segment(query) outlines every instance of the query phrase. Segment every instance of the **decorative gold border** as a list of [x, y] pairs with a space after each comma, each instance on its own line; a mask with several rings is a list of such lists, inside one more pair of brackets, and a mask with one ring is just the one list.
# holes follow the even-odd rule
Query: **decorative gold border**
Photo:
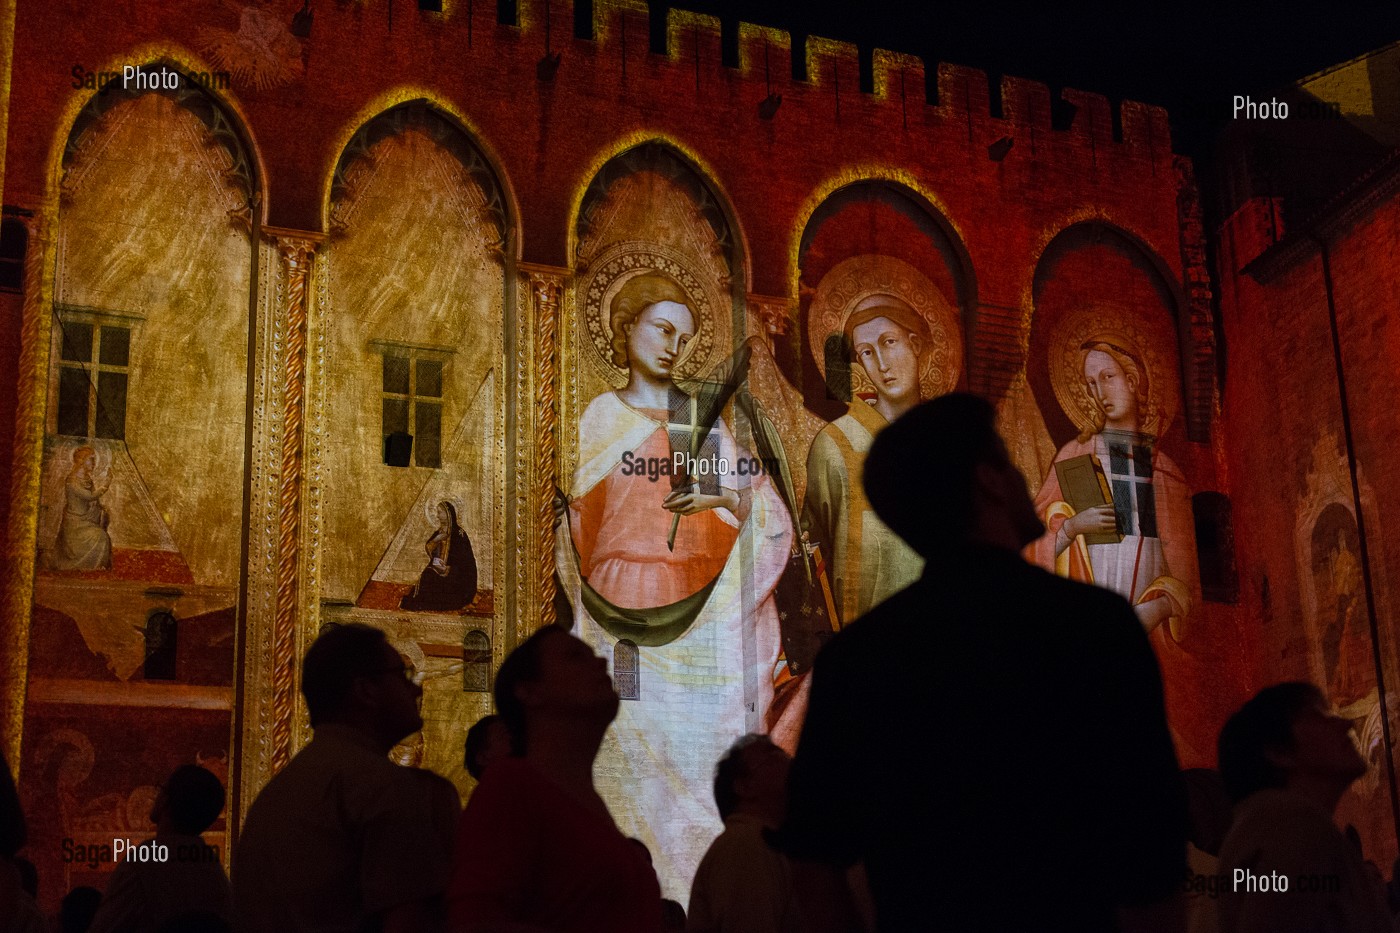
[[248, 514], [243, 517], [249, 526], [245, 629], [237, 634], [243, 645], [243, 667], [234, 674], [243, 687], [241, 708], [235, 721], [241, 723], [238, 760], [234, 763], [239, 786], [239, 811], [229, 814], [232, 824], [241, 824], [248, 806], [273, 774], [271, 734], [267, 726], [273, 715], [270, 693], [255, 686], [270, 683], [272, 660], [270, 619], [275, 615], [276, 601], [279, 467], [282, 444], [282, 383], [270, 376], [283, 366], [282, 321], [277, 311], [282, 305], [284, 290], [284, 271], [270, 238], [259, 243], [258, 322], [254, 358], [247, 363], [255, 370], [253, 409], [249, 419], [253, 452], [251, 473], [245, 480], [250, 489]]
[[558, 482], [558, 442], [559, 404], [557, 396], [560, 323], [560, 312], [568, 270], [522, 263], [517, 268], [531, 304], [529, 311], [534, 324], [535, 371], [533, 375], [535, 424], [532, 432], [536, 453], [533, 474], [533, 562], [532, 581], [536, 604], [531, 615], [522, 617], [518, 632], [555, 623], [554, 528], [553, 493]]
[[41, 476], [50, 349], [49, 314], [55, 285], [57, 197], [49, 197], [37, 212], [30, 226], [29, 251], [25, 271], [25, 291], [18, 363], [14, 448], [4, 576], [0, 583], [4, 599], [0, 611], [0, 703], [0, 726], [3, 730], [4, 753], [15, 775], [19, 772], [27, 689], [30, 629], [36, 566], [36, 541], [39, 509], [38, 496]]
[[316, 249], [323, 236], [296, 231], [269, 230], [275, 239], [285, 285], [276, 309], [283, 332], [282, 401], [282, 432], [279, 473], [276, 593], [272, 626], [271, 767], [274, 772], [284, 767], [293, 753], [293, 720], [297, 707], [296, 700], [299, 660], [298, 643], [299, 589], [302, 584], [301, 537], [305, 426], [307, 321]]

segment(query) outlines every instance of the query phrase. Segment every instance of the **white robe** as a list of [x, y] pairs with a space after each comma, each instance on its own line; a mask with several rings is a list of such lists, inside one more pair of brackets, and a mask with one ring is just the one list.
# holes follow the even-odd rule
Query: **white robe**
[[[763, 730], [764, 715], [772, 698], [772, 674], [782, 643], [772, 594], [791, 550], [793, 525], [785, 504], [765, 476], [753, 479], [751, 507], [710, 596], [685, 634], [663, 647], [640, 647], [640, 700], [624, 700], [603, 745], [594, 773], [598, 787], [624, 834], [641, 839], [651, 851], [664, 894], [685, 904], [698, 862], [722, 827], [713, 798], [713, 775], [716, 762], [739, 736]], [[572, 481], [571, 498], [590, 490], [620, 465], [623, 453], [639, 449], [662, 425], [621, 401], [615, 393], [606, 393], [591, 401], [579, 423], [580, 461]], [[581, 596], [576, 555], [564, 521], [555, 542], [561, 579], [576, 612], [576, 634], [611, 663], [617, 639], [586, 613]], [[720, 447], [747, 456], [720, 422]]]

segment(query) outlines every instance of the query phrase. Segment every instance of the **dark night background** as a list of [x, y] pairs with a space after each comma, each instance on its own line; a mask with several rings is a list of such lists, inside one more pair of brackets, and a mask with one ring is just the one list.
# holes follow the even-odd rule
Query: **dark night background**
[[[1394, 2], [1334, 3], [1226, 3], [1192, 0], [1173, 4], [1122, 2], [1012, 4], [980, 2], [902, 2], [898, 0], [853, 0], [841, 3], [794, 0], [687, 0], [668, 5], [719, 16], [731, 31], [738, 19], [785, 29], [797, 37], [808, 33], [859, 44], [865, 62], [872, 46], [919, 55], [931, 66], [940, 60], [987, 70], [995, 93], [997, 76], [1007, 73], [1048, 83], [1053, 90], [1068, 86], [1104, 94], [1113, 100], [1133, 99], [1166, 107], [1171, 115], [1176, 150], [1205, 161], [1215, 135], [1229, 118], [1232, 94], [1251, 94], [1254, 98], [1310, 74], [1400, 39], [1400, 5]], [[652, 2], [653, 10], [667, 8], [664, 2]]]

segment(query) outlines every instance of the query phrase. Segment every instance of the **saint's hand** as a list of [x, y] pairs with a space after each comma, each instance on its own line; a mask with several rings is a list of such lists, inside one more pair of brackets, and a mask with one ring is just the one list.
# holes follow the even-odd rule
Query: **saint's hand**
[[693, 491], [693, 487], [683, 487], [672, 492], [662, 503], [662, 507], [671, 512], [683, 515], [691, 515], [714, 508], [727, 508], [732, 511], [739, 506], [739, 497], [736, 491], [723, 489], [721, 495], [708, 495]]
[[1134, 608], [1140, 622], [1146, 631], [1150, 633], [1163, 622], [1169, 619], [1173, 614], [1175, 608], [1170, 598], [1164, 595], [1137, 605]]
[[1063, 529], [1068, 537], [1072, 538], [1076, 536], [1086, 534], [1109, 533], [1117, 531], [1117, 522], [1115, 509], [1112, 503], [1089, 508], [1070, 517], [1064, 522]]
[[556, 528], [563, 522], [567, 513], [569, 505], [566, 497], [556, 488], [552, 501], [552, 505], [554, 516], [554, 522], [553, 527]]

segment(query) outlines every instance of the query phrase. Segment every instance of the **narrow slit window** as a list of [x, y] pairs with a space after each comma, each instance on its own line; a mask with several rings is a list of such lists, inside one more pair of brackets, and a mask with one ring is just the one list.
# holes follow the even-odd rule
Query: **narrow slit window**
[[640, 700], [640, 690], [639, 649], [635, 643], [624, 638], [616, 643], [614, 651], [613, 672], [615, 687], [621, 700]]

